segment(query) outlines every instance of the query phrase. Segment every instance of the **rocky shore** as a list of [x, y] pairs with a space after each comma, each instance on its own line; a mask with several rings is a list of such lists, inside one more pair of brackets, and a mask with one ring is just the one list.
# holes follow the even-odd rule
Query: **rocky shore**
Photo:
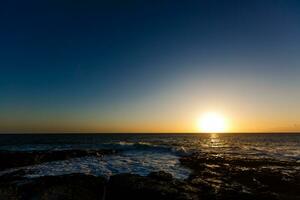
[[186, 182], [173, 179], [172, 175], [162, 172], [154, 172], [145, 177], [132, 174], [121, 174], [113, 176], [108, 180], [101, 177], [79, 174], [74, 174], [59, 176], [48, 176], [31, 179], [21, 178], [14, 176], [1, 177], [0, 190], [0, 199], [15, 200], [19, 199], [26, 200], [33, 200], [37, 199], [44, 200], [80, 200], [84, 199], [89, 200], [97, 200], [102, 199], [108, 200], [131, 199], [136, 200], [140, 199], [151, 200], [155, 199], [170, 200], [198, 199], [198, 189], [189, 186]]
[[[5, 174], [0, 177], [0, 200], [34, 200], [38, 199], [45, 200], [83, 200], [81, 199], [89, 200], [100, 199], [105, 200], [130, 199], [135, 200], [139, 199], [150, 200], [195, 200], [199, 199], [210, 200], [230, 200], [234, 199], [243, 200], [253, 199], [284, 200], [295, 200], [300, 199], [300, 162], [286, 162], [269, 159], [257, 159], [241, 158], [226, 156], [210, 153], [196, 153], [181, 158], [181, 164], [191, 169], [192, 173], [188, 179], [184, 180], [179, 180], [172, 177], [172, 175], [161, 171], [151, 173], [147, 176], [143, 176], [132, 174], [120, 174], [114, 175], [107, 179], [100, 177], [82, 174], [73, 174], [57, 176], [47, 176], [35, 178], [26, 178], [21, 170], [11, 173]], [[20, 153], [4, 159], [4, 154], [2, 151], [1, 164], [1, 169], [5, 169], [9, 166], [22, 166], [25, 164], [33, 164], [35, 160], [39, 163], [49, 160], [71, 158], [75, 156], [96, 155], [100, 156], [109, 153], [114, 153], [110, 151], [65, 151], [60, 153], [40, 154], [29, 153], [22, 157]], [[20, 159], [25, 158], [24, 161], [17, 161], [13, 162], [16, 157]], [[52, 157], [49, 155], [56, 155]]]
[[300, 199], [300, 163], [298, 162], [279, 161], [272, 159], [259, 159], [243, 157], [234, 157], [210, 153], [195, 153], [195, 154], [181, 158], [181, 163], [185, 166], [191, 168], [193, 172], [187, 181], [192, 187], [201, 188], [200, 195], [201, 199], [280, 199], [285, 200]]
[[0, 151], [0, 170], [3, 170], [11, 168], [20, 167], [39, 164], [46, 162], [61, 160], [65, 160], [73, 158], [88, 156], [96, 156], [100, 157], [104, 155], [111, 154], [115, 153], [115, 150], [63, 150], [57, 151], [59, 150], [55, 151], [24, 151], [26, 152], [18, 151]]

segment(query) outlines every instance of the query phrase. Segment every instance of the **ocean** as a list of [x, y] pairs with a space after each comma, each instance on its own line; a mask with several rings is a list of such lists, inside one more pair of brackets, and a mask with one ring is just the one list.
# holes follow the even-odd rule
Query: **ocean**
[[[2, 134], [0, 137], [0, 151], [19, 152], [50, 151], [77, 150], [95, 150], [106, 149], [115, 150], [117, 153], [101, 156], [86, 156], [61, 160], [57, 160], [38, 164], [7, 169], [0, 171], [0, 175], [9, 173], [20, 170], [25, 172], [25, 177], [31, 178], [43, 176], [52, 176], [75, 173], [81, 173], [107, 177], [121, 173], [131, 173], [145, 176], [154, 171], [164, 171], [169, 173], [178, 179], [186, 179], [190, 175], [191, 171], [180, 164], [180, 157], [195, 153], [195, 152], [212, 153], [221, 157], [239, 158], [248, 159], [252, 158], [257, 159], [271, 159], [286, 162], [300, 163], [300, 134]], [[283, 165], [282, 170], [285, 170]]]

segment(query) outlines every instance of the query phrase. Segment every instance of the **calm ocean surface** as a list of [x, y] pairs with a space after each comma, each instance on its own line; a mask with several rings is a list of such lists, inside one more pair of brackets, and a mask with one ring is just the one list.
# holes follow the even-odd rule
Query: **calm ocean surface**
[[180, 156], [190, 154], [194, 152], [203, 152], [216, 153], [221, 156], [225, 156], [245, 158], [269, 158], [284, 161], [300, 162], [300, 134], [171, 134], [91, 134], [37, 135], [33, 134], [21, 135], [6, 135], [0, 135], [0, 150], [17, 151], [31, 151], [40, 150], [55, 151], [71, 149], [114, 149], [119, 150], [117, 154], [104, 156], [103, 158], [89, 156], [60, 161], [47, 162], [42, 164], [7, 170], [0, 172], [2, 174], [14, 171], [20, 169], [27, 171], [27, 177], [34, 177], [48, 175], [58, 175], [72, 173], [83, 173], [109, 177], [111, 175], [119, 173], [134, 173], [146, 176], [149, 172], [163, 170], [168, 172], [181, 179], [187, 178], [190, 173], [189, 169], [182, 167], [179, 161]]

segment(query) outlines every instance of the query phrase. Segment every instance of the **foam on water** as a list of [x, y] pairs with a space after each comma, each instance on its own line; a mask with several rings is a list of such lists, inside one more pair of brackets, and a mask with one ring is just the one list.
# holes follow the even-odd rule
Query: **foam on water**
[[[21, 170], [25, 171], [25, 177], [32, 178], [42, 176], [52, 176], [75, 173], [81, 173], [107, 177], [108, 178], [112, 175], [122, 173], [133, 173], [145, 176], [154, 171], [165, 171], [172, 174], [175, 178], [182, 179], [186, 179], [190, 173], [190, 170], [181, 166], [179, 162], [179, 157], [173, 151], [168, 151], [163, 147], [154, 146], [152, 149], [148, 148], [142, 148], [141, 150], [140, 144], [130, 144], [130, 146], [138, 146], [138, 149], [130, 148], [122, 148], [123, 151], [116, 155], [107, 155], [103, 157], [89, 156], [59, 161], [47, 162], [42, 164], [18, 168], [11, 170], [4, 171], [0, 174], [10, 173], [14, 171]], [[119, 145], [124, 145], [123, 143]]]
[[89, 149], [116, 149], [119, 153], [102, 157], [95, 157], [91, 156], [87, 157], [75, 158], [67, 160], [49, 162], [37, 165], [8, 170], [0, 172], [1, 174], [22, 169], [25, 170], [27, 177], [33, 177], [49, 175], [59, 175], [73, 173], [82, 173], [108, 177], [114, 174], [123, 173], [133, 173], [142, 175], [146, 175], [153, 171], [158, 171], [162, 170], [171, 173], [175, 177], [181, 179], [187, 178], [190, 173], [189, 169], [182, 167], [179, 161], [179, 157], [196, 151], [217, 153], [221, 156], [226, 156], [248, 158], [269, 158], [286, 161], [300, 162], [300, 135], [234, 135], [228, 135], [223, 135], [67, 135], [52, 135], [6, 136], [7, 138], [0, 141], [0, 150], [26, 151], [43, 150]]
[[108, 177], [115, 174], [124, 173], [131, 173], [138, 174], [144, 176], [148, 175], [151, 171], [158, 171], [162, 170], [171, 173], [174, 177], [179, 179], [183, 179], [187, 178], [190, 172], [189, 170], [180, 166], [177, 157], [173, 155], [150, 154], [146, 154], [136, 153], [133, 152], [120, 155], [110, 156], [106, 156], [102, 159], [98, 157], [88, 157], [76, 158], [62, 161], [58, 161], [50, 162], [39, 165], [32, 166], [23, 168], [26, 172], [26, 176], [31, 178], [41, 176], [50, 175], [58, 175], [74, 173], [82, 173], [100, 176]]

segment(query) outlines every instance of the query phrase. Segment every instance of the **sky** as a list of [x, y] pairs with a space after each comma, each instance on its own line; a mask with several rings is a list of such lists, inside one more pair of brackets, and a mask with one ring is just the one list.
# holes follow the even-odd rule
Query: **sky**
[[219, 113], [228, 121], [229, 132], [281, 132], [300, 131], [300, 2], [296, 0], [235, 1], [229, 0], [184, 1], [180, 0], [116, 0], [104, 1], [88, 0], [84, 1], [66, 0], [32, 1], [13, 0], [0, 2], [0, 133], [19, 132], [152, 132], [198, 132], [197, 121], [202, 114], [211, 111]]

